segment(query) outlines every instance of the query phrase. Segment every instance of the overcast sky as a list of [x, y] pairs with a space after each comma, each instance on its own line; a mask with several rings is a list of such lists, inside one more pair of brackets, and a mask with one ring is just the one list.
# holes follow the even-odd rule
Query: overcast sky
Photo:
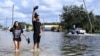
[[[12, 24], [11, 20], [12, 22], [11, 16], [12, 18], [12, 6], [14, 3], [14, 21], [19, 21], [29, 23], [31, 24], [31, 18], [33, 6], [38, 5], [39, 7], [39, 9], [37, 11], [39, 14], [41, 18], [41, 20], [39, 20], [43, 23], [44, 22], [60, 22], [59, 16], [62, 12], [62, 9], [63, 5], [68, 5], [66, 6], [71, 5], [76, 5], [81, 6], [79, 5], [83, 4], [82, 0], [0, 0], [0, 24], [4, 24], [5, 25], [6, 24], [6, 20], [5, 20], [7, 17], [7, 25], [11, 25]], [[100, 8], [99, 10], [100, 4], [100, 0], [96, 1], [98, 0], [86, 0], [86, 2], [85, 0], [88, 11], [91, 11], [92, 10], [95, 15], [100, 15]]]

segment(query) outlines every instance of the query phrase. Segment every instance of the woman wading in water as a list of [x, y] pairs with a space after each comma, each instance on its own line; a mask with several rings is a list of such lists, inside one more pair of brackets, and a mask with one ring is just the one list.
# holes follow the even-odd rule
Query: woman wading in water
[[23, 34], [29, 44], [30, 42], [29, 38], [25, 35], [25, 34], [18, 21], [15, 21], [13, 27], [9, 27], [10, 32], [12, 32], [13, 36], [13, 40], [15, 47], [15, 51], [18, 52], [20, 47], [21, 37], [21, 32]]

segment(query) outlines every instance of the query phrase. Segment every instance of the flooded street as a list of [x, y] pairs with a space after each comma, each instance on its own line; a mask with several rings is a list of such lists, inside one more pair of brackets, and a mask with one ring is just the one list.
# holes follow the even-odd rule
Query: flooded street
[[41, 50], [39, 52], [35, 53], [30, 51], [33, 47], [33, 40], [32, 35], [33, 37], [33, 32], [26, 32], [26, 34], [30, 37], [31, 43], [29, 44], [27, 44], [26, 40], [22, 35], [22, 40], [20, 48], [20, 52], [16, 53], [15, 53], [14, 49], [14, 45], [12, 39], [12, 32], [11, 34], [8, 30], [7, 32], [5, 31], [0, 31], [0, 56], [99, 56], [100, 52], [100, 39], [99, 35], [98, 37], [64, 37], [64, 33], [62, 32], [48, 32], [50, 31], [46, 32], [43, 32], [42, 34], [40, 46], [41, 46]]

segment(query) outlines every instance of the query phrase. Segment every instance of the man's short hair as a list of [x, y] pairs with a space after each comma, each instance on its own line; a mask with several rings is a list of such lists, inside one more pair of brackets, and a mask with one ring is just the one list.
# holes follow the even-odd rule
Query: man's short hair
[[37, 18], [39, 16], [36, 12], [34, 17]]

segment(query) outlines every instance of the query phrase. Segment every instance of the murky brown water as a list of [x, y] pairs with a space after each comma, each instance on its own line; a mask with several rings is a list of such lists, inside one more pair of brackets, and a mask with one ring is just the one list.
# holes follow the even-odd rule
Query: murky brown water
[[41, 41], [40, 46], [41, 44], [41, 50], [39, 52], [35, 53], [30, 51], [32, 49], [33, 45], [33, 41], [32, 34], [34, 33], [30, 32], [26, 32], [26, 34], [30, 37], [31, 41], [30, 45], [29, 43], [28, 45], [24, 37], [22, 35], [22, 40], [20, 48], [20, 52], [19, 53], [15, 53], [14, 50], [14, 45], [12, 39], [12, 32], [11, 34], [8, 30], [7, 32], [5, 31], [0, 31], [0, 56], [99, 56], [100, 52], [100, 37], [84, 37], [81, 39], [78, 37], [66, 37], [62, 36], [65, 34], [62, 32], [43, 32], [42, 35]]

